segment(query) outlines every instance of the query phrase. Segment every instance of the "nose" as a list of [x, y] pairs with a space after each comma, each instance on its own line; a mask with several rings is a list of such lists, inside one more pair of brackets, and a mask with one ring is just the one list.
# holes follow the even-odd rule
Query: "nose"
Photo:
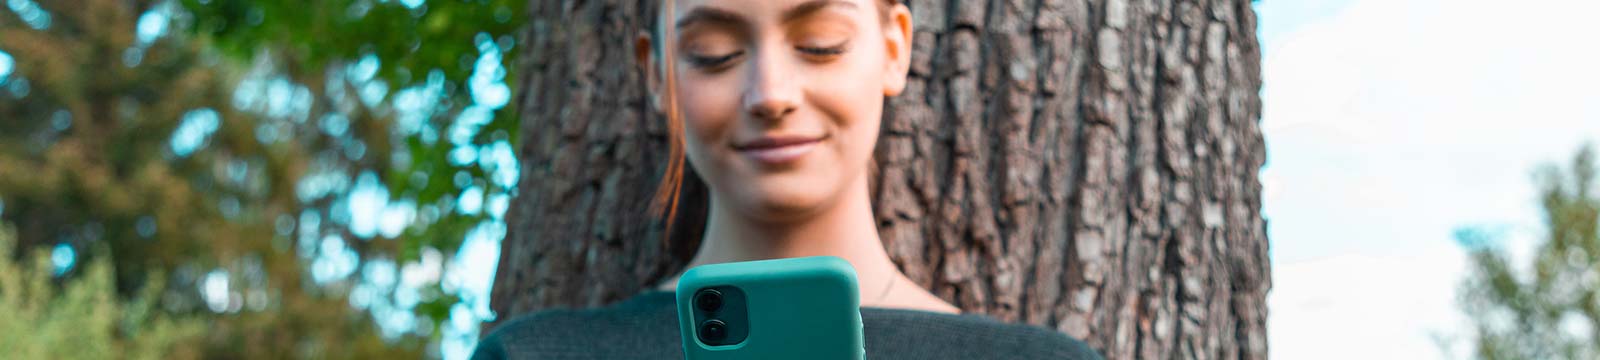
[[795, 112], [800, 100], [800, 85], [795, 79], [793, 71], [782, 57], [764, 54], [760, 54], [754, 60], [742, 101], [744, 107], [749, 115], [756, 119], [771, 121], [779, 120]]

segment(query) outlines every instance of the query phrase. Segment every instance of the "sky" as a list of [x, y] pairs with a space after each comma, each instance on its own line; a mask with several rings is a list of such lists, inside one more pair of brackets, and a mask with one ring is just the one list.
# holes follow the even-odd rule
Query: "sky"
[[1266, 0], [1255, 3], [1263, 47], [1263, 118], [1269, 161], [1262, 173], [1275, 288], [1269, 293], [1269, 341], [1271, 358], [1310, 359], [1384, 358], [1407, 359], [1458, 358], [1468, 339], [1460, 329], [1465, 320], [1456, 304], [1455, 288], [1466, 275], [1466, 254], [1451, 235], [1456, 228], [1471, 226], [1505, 229], [1500, 243], [1517, 258], [1531, 251], [1540, 228], [1532, 174], [1540, 164], [1566, 163], [1584, 142], [1600, 142], [1600, 90], [1591, 84], [1600, 84], [1600, 26], [1589, 19], [1600, 10], [1600, 2], [1589, 0], [1531, 0], [1512, 3], [1487, 0]]

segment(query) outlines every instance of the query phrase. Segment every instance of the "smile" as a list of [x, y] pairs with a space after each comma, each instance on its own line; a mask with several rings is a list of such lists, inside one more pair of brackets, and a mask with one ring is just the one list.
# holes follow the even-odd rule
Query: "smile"
[[741, 154], [759, 163], [767, 165], [779, 165], [796, 161], [811, 151], [827, 136], [821, 137], [766, 137], [735, 146], [734, 149]]

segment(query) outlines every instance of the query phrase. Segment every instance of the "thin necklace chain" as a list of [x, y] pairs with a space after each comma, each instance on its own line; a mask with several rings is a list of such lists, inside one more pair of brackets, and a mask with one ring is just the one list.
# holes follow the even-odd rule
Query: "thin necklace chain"
[[874, 303], [882, 303], [883, 299], [885, 299], [890, 292], [898, 277], [896, 276], [891, 276], [890, 282], [886, 285], [884, 289], [878, 298], [874, 300]]

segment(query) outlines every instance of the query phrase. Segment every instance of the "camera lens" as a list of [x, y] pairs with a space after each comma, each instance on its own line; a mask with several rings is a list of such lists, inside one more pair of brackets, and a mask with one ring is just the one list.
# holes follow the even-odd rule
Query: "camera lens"
[[726, 325], [725, 323], [719, 320], [712, 319], [706, 321], [701, 325], [699, 333], [703, 340], [707, 342], [717, 342], [725, 339], [728, 335]]
[[722, 305], [722, 295], [719, 291], [711, 289], [704, 289], [699, 292], [695, 300], [696, 306], [703, 311], [711, 312], [720, 309]]

